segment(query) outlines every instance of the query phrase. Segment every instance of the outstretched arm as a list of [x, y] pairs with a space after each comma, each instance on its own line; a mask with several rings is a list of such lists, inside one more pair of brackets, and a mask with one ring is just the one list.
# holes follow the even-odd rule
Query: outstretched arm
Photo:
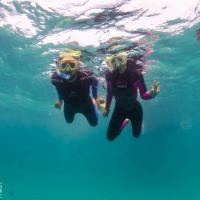
[[94, 99], [96, 100], [98, 97], [97, 86], [98, 88], [98, 81], [96, 77], [94, 77], [96, 76], [92, 77], [92, 94]]
[[150, 91], [147, 91], [146, 85], [142, 74], [140, 74], [139, 79], [134, 83], [134, 87], [138, 88], [140, 93], [141, 98], [145, 100], [151, 99], [155, 97], [160, 91], [159, 82], [155, 80], [153, 83]]
[[51, 81], [52, 83], [56, 88], [58, 96], [58, 100], [56, 101], [54, 105], [56, 109], [57, 108], [60, 109], [62, 105], [63, 96], [61, 91], [59, 87], [57, 85], [58, 79], [57, 81], [58, 78], [56, 74], [57, 73], [54, 73], [51, 78]]
[[58, 95], [59, 102], [60, 100], [62, 102], [64, 98], [63, 99], [63, 95], [61, 91], [57, 86], [56, 88]]
[[55, 103], [55, 105], [54, 103], [55, 108], [60, 109], [62, 105], [63, 97], [63, 96], [60, 90], [58, 90], [60, 89], [56, 87], [56, 88], [58, 95], [58, 99]]

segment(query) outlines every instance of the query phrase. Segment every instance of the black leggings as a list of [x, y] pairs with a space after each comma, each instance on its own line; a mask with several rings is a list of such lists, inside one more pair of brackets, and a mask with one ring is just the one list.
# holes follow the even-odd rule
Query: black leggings
[[132, 126], [132, 133], [134, 137], [139, 137], [141, 133], [142, 122], [143, 118], [143, 111], [141, 106], [139, 102], [135, 101], [134, 104], [133, 108], [129, 110], [128, 111], [121, 108], [120, 106], [116, 105], [115, 106], [110, 122], [108, 127], [107, 134], [107, 139], [111, 141], [113, 140], [120, 134], [121, 130], [121, 126], [123, 122], [126, 118], [130, 119]]
[[73, 105], [65, 102], [64, 105], [64, 113], [65, 119], [67, 123], [72, 123], [74, 119], [75, 114], [78, 113], [82, 113], [86, 118], [91, 126], [96, 126], [98, 122], [98, 114], [92, 101], [90, 97], [87, 101], [81, 103], [83, 104], [79, 105]]

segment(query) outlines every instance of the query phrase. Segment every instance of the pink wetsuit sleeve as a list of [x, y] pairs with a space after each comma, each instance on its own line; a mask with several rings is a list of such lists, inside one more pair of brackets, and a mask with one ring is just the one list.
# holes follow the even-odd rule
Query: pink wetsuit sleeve
[[153, 98], [151, 95], [150, 91], [147, 91], [146, 85], [145, 85], [143, 77], [141, 77], [141, 80], [137, 80], [133, 85], [135, 87], [139, 89], [140, 95], [142, 99], [147, 100]]

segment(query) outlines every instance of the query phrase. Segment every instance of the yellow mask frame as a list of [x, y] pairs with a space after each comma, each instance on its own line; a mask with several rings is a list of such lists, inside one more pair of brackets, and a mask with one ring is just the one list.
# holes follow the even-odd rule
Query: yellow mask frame
[[127, 60], [127, 58], [128, 56], [126, 52], [123, 52], [116, 55], [112, 56], [107, 56], [106, 58], [106, 62], [110, 69], [113, 70], [119, 69], [126, 68]]
[[78, 70], [79, 68], [79, 61], [77, 60], [72, 56], [68, 54], [66, 54], [62, 56], [58, 62], [58, 70], [62, 73], [70, 72], [74, 72]]

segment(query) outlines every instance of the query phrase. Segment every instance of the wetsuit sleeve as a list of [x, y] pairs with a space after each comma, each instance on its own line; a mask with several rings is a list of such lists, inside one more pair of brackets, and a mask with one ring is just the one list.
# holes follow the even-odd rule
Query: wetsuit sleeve
[[81, 80], [85, 80], [89, 81], [89, 83], [92, 88], [92, 95], [96, 100], [98, 96], [97, 92], [98, 82], [98, 81], [96, 77], [93, 73], [94, 72], [92, 72], [88, 70], [85, 70], [80, 72], [82, 76], [81, 79]]
[[95, 99], [98, 97], [97, 90], [98, 85], [98, 81], [96, 77], [94, 77], [96, 76], [92, 77], [92, 94]]
[[109, 76], [110, 75], [106, 74], [107, 89], [106, 102], [106, 108], [107, 112], [110, 108], [110, 107], [112, 100], [113, 96], [112, 89], [112, 83], [110, 79], [109, 81]]
[[62, 93], [61, 89], [60, 88], [59, 86], [58, 88], [58, 81], [59, 81], [57, 76], [56, 73], [54, 73], [51, 78], [51, 82], [56, 88], [56, 92], [57, 90], [59, 100], [62, 101], [64, 99]]
[[98, 87], [98, 81], [96, 77], [93, 73], [94, 72], [89, 71], [85, 71], [86, 76], [86, 80], [88, 78], [90, 81], [92, 89], [92, 95], [94, 99], [97, 99], [98, 95], [97, 89]]
[[140, 93], [141, 98], [145, 100], [147, 100], [153, 98], [151, 95], [150, 91], [147, 91], [146, 85], [144, 79], [143, 75], [141, 74], [138, 75], [138, 80], [134, 83], [134, 87], [138, 88]]
[[61, 91], [57, 86], [56, 88], [58, 95], [59, 100], [62, 101], [64, 99]]

